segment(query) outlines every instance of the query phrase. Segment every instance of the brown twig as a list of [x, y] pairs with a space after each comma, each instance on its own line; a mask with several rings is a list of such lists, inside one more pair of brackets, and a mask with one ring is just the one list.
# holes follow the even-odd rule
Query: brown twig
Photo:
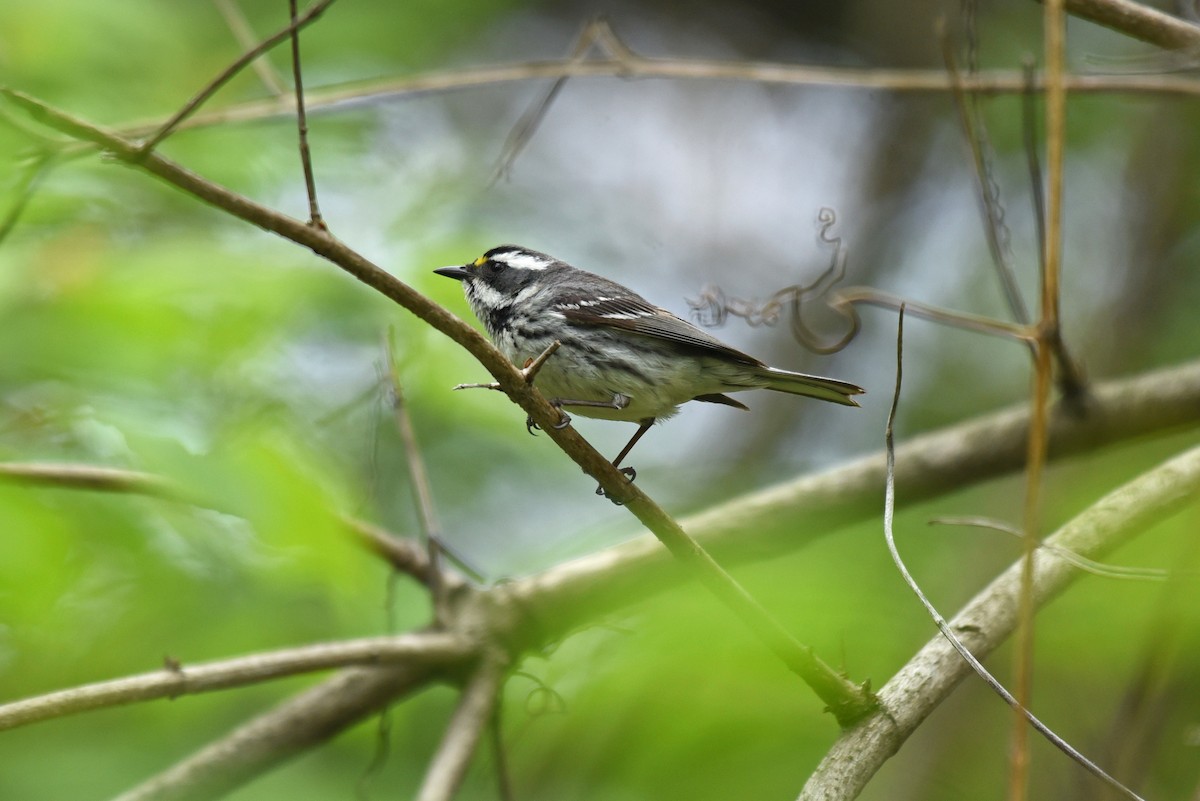
[[398, 537], [380, 527], [357, 518], [344, 516], [341, 521], [359, 540], [361, 544], [390, 563], [394, 569], [412, 577], [428, 587], [431, 580], [431, 567], [427, 552], [415, 541]]
[[[514, 126], [504, 144], [491, 179], [493, 184], [507, 175], [516, 159], [530, 141], [548, 112], [550, 107], [570, 76], [564, 73], [556, 78], [545, 94], [533, 102]], [[572, 66], [583, 63], [592, 47], [599, 44], [611, 58], [619, 61], [632, 52], [621, 45], [605, 19], [595, 19], [586, 24], [573, 46], [565, 63]], [[606, 47], [610, 42], [617, 42], [619, 46], [615, 48]]]
[[244, 53], [204, 87], [163, 124], [145, 141], [136, 149], [142, 157], [148, 156], [168, 136], [179, 127], [181, 123], [192, 115], [223, 86], [249, 64], [300, 29], [315, 21], [328, 7], [335, 0], [319, 0], [302, 15], [291, 22], [285, 27]]
[[415, 500], [419, 530], [426, 545], [430, 579], [428, 583], [433, 599], [435, 618], [440, 622], [444, 621], [444, 589], [440, 580], [442, 576], [440, 561], [441, 547], [441, 530], [424, 461], [405, 399], [391, 331], [384, 338], [384, 352], [390, 384], [393, 418], [404, 449], [410, 486]]
[[329, 230], [320, 212], [318, 203], [308, 137], [308, 129], [303, 88], [296, 0], [289, 0], [291, 51], [299, 145], [299, 149], [309, 207], [309, 225], [323, 231]]
[[[238, 4], [232, 0], [213, 0], [214, 5], [225, 21], [239, 46], [247, 50], [257, 46], [258, 39]], [[257, 58], [252, 61], [251, 66], [269, 93], [276, 97], [284, 96], [288, 92], [282, 80], [268, 59]]]

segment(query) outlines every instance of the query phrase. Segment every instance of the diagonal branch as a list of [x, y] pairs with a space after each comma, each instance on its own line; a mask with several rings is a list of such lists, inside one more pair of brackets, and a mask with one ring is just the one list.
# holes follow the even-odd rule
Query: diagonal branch
[[[225, 21], [239, 46], [248, 50], [258, 45], [258, 39], [249, 22], [235, 0], [213, 0], [214, 5]], [[259, 79], [270, 94], [277, 97], [284, 95], [287, 91], [280, 77], [272, 67], [269, 60], [260, 58], [254, 60], [251, 65]]]
[[288, 25], [246, 52], [203, 88], [160, 127], [138, 148], [143, 155], [148, 155], [184, 121], [193, 114], [223, 86], [249, 64], [303, 27], [314, 22], [334, 0], [319, 0], [302, 15], [293, 19]]
[[624, 504], [697, 579], [738, 617], [786, 666], [809, 684], [841, 724], [845, 727], [874, 707], [871, 693], [840, 675], [796, 639], [664, 511], [571, 427], [555, 428], [562, 416], [489, 341], [474, 329], [430, 299], [408, 286], [326, 232], [252, 201], [191, 172], [156, 153], [144, 153], [135, 143], [49, 106], [21, 92], [0, 88], [2, 94], [49, 127], [99, 145], [121, 160], [158, 177], [184, 191], [239, 218], [301, 244], [388, 297], [466, 349], [495, 377], [504, 391], [571, 458], [599, 483], [609, 498]]

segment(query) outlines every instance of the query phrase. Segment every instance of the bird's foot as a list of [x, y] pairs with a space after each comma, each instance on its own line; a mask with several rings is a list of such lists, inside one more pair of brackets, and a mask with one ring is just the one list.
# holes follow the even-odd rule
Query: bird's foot
[[[637, 474], [636, 469], [630, 466], [618, 468], [619, 472], [625, 476], [631, 484], [635, 481]], [[615, 504], [619, 506], [624, 505], [624, 501], [614, 498], [607, 493], [602, 486], [598, 485], [595, 491], [597, 495], [607, 498]]]

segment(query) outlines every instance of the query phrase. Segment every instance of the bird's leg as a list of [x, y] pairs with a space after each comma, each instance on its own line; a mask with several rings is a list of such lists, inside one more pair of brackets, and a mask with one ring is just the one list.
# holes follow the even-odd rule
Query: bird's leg
[[[632, 467], [620, 467], [620, 464], [644, 434], [648, 431], [655, 421], [655, 418], [646, 418], [641, 421], [637, 431], [619, 453], [612, 464], [616, 468], [632, 482], [636, 479], [637, 471]], [[595, 494], [608, 497], [602, 487], [598, 486]]]
[[[558, 431], [571, 423], [571, 417], [561, 410], [563, 406], [579, 406], [597, 408], [609, 408], [619, 410], [626, 408], [630, 402], [630, 398], [620, 393], [615, 393], [610, 401], [581, 400], [558, 398], [550, 399], [551, 405], [558, 409], [561, 415], [561, 421], [553, 427]], [[539, 427], [530, 416], [526, 422], [527, 430], [532, 434]]]

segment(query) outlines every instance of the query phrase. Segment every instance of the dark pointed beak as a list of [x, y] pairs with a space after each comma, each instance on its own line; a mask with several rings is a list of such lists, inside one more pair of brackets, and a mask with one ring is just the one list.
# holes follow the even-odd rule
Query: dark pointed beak
[[471, 273], [463, 267], [459, 266], [449, 266], [432, 270], [437, 274], [459, 280], [463, 280], [470, 277]]

